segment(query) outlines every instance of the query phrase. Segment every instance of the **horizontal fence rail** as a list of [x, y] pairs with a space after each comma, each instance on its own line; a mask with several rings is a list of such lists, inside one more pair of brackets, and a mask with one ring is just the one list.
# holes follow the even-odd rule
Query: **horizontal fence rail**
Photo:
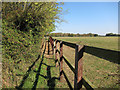
[[[74, 80], [74, 89], [76, 90], [77, 88], [77, 90], [82, 88], [82, 86], [83, 84], [86, 89], [90, 89], [93, 90], [93, 88], [96, 88], [87, 78], [83, 76], [83, 57], [82, 59], [84, 52], [85, 52], [92, 55], [96, 56], [100, 58], [102, 58], [111, 62], [115, 63], [120, 64], [119, 58], [118, 58], [120, 54], [120, 51], [116, 51], [105, 49], [95, 47], [84, 45], [77, 45], [77, 44], [64, 41], [60, 40], [54, 39], [51, 37], [49, 37], [48, 43], [49, 45], [49, 41], [51, 43], [53, 54], [55, 54], [55, 62], [58, 62], [60, 67], [60, 81], [63, 79], [62, 75], [64, 75], [64, 79], [65, 78], [68, 85], [71, 90], [73, 89], [71, 83], [70, 85], [69, 79], [68, 79], [66, 74], [63, 69], [63, 59], [67, 65], [68, 65], [70, 69], [74, 74], [75, 75]], [[63, 45], [65, 45], [75, 49], [75, 68], [71, 65], [68, 59], [64, 56], [63, 51]], [[59, 43], [60, 50], [58, 50], [58, 41]], [[59, 54], [59, 61], [57, 55]], [[55, 47], [55, 52], [54, 50]]]
[[[111, 62], [115, 63], [120, 64], [120, 56], [119, 58], [120, 54], [120, 51], [117, 51], [106, 49], [96, 47], [84, 45], [85, 46], [84, 49], [85, 47], [84, 52], [85, 52], [89, 54], [93, 55], [97, 57], [102, 58]], [[73, 43], [62, 41], [64, 45], [69, 46], [73, 48], [75, 48], [76, 44], [74, 43]], [[59, 42], [62, 40], [57, 40]]]
[[[73, 43], [62, 41], [63, 44], [70, 47], [75, 49], [76, 45], [77, 44]], [[60, 42], [62, 40], [57, 40], [57, 42]], [[55, 40], [57, 39], [52, 39]]]
[[[63, 55], [63, 58], [66, 63], [73, 72], [75, 75], [75, 70], [71, 64], [70, 63], [68, 59]], [[60, 55], [60, 52], [57, 48], [57, 51]]]
[[73, 72], [75, 75], [75, 70], [71, 64], [70, 64], [68, 59], [64, 56], [63, 55], [64, 60], [69, 67]]

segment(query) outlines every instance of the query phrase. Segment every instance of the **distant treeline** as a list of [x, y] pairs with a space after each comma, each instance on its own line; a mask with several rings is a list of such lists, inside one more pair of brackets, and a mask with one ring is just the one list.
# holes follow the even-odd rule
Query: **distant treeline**
[[[86, 34], [82, 34], [76, 33], [78, 34], [68, 33], [51, 33], [50, 36], [55, 37], [79, 37], [86, 36], [91, 37], [104, 36], [120, 36], [120, 34], [107, 33], [106, 35], [101, 35], [90, 33]], [[50, 35], [45, 35], [48, 36]]]
[[106, 36], [120, 36], [120, 34], [119, 34], [107, 33]]

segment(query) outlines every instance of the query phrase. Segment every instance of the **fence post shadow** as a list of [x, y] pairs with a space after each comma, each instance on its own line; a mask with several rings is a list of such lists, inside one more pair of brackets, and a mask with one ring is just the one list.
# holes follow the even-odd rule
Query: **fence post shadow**
[[119, 61], [120, 57], [119, 59], [120, 51], [115, 51], [107, 49], [100, 48], [96, 47], [88, 46], [85, 45], [85, 52], [89, 54], [93, 55], [106, 60], [117, 64], [120, 64], [120, 59]]
[[[25, 81], [28, 77], [30, 73], [32, 68], [35, 64], [40, 58], [41, 55], [38, 55], [38, 57], [33, 63], [30, 67], [29, 65], [29, 68], [23, 78], [20, 84], [21, 85], [14, 87], [17, 89], [21, 89], [23, 86], [25, 82]], [[43, 42], [41, 49], [43, 48], [44, 44]]]
[[17, 89], [18, 89], [22, 88], [24, 84], [26, 79], [27, 79], [30, 73], [32, 68], [39, 59], [40, 58], [40, 54], [38, 57], [29, 68], [23, 78], [19, 86], [14, 87]]
[[47, 66], [47, 73], [48, 79], [47, 84], [49, 87], [49, 89], [54, 89], [55, 85], [55, 79], [51, 78], [51, 71], [50, 73], [51, 69], [50, 71], [50, 66]]
[[33, 85], [32, 90], [36, 89], [37, 84], [38, 82], [39, 76], [41, 69], [42, 63], [44, 59], [44, 54], [46, 50], [46, 42], [45, 44], [45, 48], [43, 52], [42, 57], [38, 70], [37, 69], [36, 79]]
[[55, 83], [56, 78], [58, 80], [60, 80], [58, 76], [58, 78], [56, 77], [51, 77], [51, 67], [55, 67], [54, 66], [50, 66], [46, 64], [43, 64], [47, 66], [47, 76], [45, 76], [41, 74], [38, 74], [41, 76], [46, 79], [49, 79], [47, 81], [47, 85], [49, 88], [51, 90], [51, 89], [54, 90], [56, 84]]

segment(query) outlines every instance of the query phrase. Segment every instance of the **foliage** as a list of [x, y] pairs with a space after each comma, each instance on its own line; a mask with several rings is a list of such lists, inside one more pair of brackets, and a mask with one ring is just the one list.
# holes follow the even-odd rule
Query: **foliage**
[[[59, 22], [58, 23], [62, 21], [62, 19], [60, 19], [60, 14], [61, 16], [62, 9], [60, 5], [62, 5], [61, 3], [51, 2], [36, 2], [38, 3], [32, 2], [3, 2], [2, 5], [2, 50], [3, 56], [2, 54], [3, 68], [3, 79], [5, 79], [5, 80], [13, 83], [13, 85], [19, 84], [20, 80], [20, 78], [18, 77], [16, 77], [17, 72], [19, 72], [24, 73], [26, 70], [33, 62], [37, 58], [40, 53], [40, 48], [42, 40], [45, 34], [50, 33], [50, 32], [55, 30], [55, 22]], [[4, 78], [6, 77], [10, 77], [9, 78], [9, 80], [7, 80], [8, 78]], [[11, 87], [13, 86], [8, 86]]]
[[42, 31], [47, 32], [45, 33], [55, 30], [55, 22], [59, 22], [61, 21], [59, 17], [62, 14], [60, 13], [62, 9], [63, 8], [59, 7], [59, 4], [55, 2], [36, 2], [38, 3], [30, 2], [9, 2], [7, 3], [3, 3], [3, 10], [2, 14], [3, 19], [4, 19], [9, 22], [9, 26], [11, 26], [19, 30], [24, 31], [28, 31], [32, 29], [32, 30], [34, 33], [35, 34], [40, 34], [41, 32]]
[[107, 33], [106, 36], [120, 36], [120, 34], [119, 34]]

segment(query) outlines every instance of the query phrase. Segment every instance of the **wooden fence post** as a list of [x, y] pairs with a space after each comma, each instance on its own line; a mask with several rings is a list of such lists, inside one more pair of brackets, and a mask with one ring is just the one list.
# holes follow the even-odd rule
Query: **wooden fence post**
[[44, 43], [43, 41], [42, 47], [43, 49]]
[[55, 39], [53, 39], [53, 53], [55, 56]]
[[[56, 64], [58, 60], [57, 57], [57, 41], [56, 39], [55, 46], [55, 62]], [[57, 68], [57, 63], [56, 66]]]
[[76, 45], [75, 52], [75, 72], [74, 85], [74, 89], [77, 89], [78, 90], [82, 88], [82, 83], [83, 69], [83, 58], [82, 60], [84, 50], [84, 46], [78, 45]]
[[48, 40], [48, 56], [49, 54], [49, 38]]
[[63, 75], [63, 44], [61, 40], [60, 45], [60, 81], [62, 82], [63, 77], [62, 73]]
[[52, 48], [52, 54], [54, 54], [54, 39], [53, 41], [52, 37], [50, 37], [50, 41]]

